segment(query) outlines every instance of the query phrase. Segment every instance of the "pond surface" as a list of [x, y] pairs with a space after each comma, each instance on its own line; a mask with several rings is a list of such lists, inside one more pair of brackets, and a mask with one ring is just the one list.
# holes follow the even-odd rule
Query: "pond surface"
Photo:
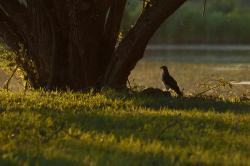
[[[150, 47], [147, 50], [143, 59], [138, 63], [136, 67], [132, 72], [130, 76], [130, 81], [133, 86], [145, 87], [149, 87], [164, 88], [164, 87], [161, 81], [161, 73], [160, 66], [164, 65], [168, 66], [171, 75], [175, 78], [182, 89], [184, 89], [185, 93], [197, 93], [202, 90], [201, 84], [206, 84], [211, 83], [211, 85], [216, 84], [216, 80], [223, 79], [234, 84], [232, 90], [224, 89], [224, 91], [228, 90], [227, 94], [228, 93], [232, 93], [236, 95], [250, 94], [250, 46], [242, 46], [240, 47], [234, 46], [231, 50], [228, 45], [225, 49], [218, 47], [214, 47], [209, 51], [209, 47], [195, 48], [193, 51], [190, 46], [188, 49], [176, 47], [171, 46], [163, 49]], [[214, 49], [219, 48], [221, 49]]]

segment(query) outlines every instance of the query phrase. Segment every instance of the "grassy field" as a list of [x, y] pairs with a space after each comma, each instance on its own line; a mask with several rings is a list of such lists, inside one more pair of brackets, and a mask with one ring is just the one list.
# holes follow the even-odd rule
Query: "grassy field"
[[[118, 166], [151, 165], [250, 165], [250, 100], [250, 86], [235, 86], [231, 89], [221, 87], [208, 93], [216, 96], [210, 97], [191, 97], [203, 90], [200, 84], [207, 84], [210, 80], [222, 78], [229, 81], [249, 81], [250, 63], [249, 54], [245, 55], [219, 55], [199, 53], [198, 55], [193, 54], [189, 56], [186, 51], [182, 54], [178, 53], [175, 55], [167, 53], [148, 55], [140, 62], [132, 72], [129, 79], [132, 86], [139, 89], [150, 87], [162, 88], [160, 65], [167, 65], [171, 74], [176, 78], [180, 87], [184, 89], [185, 97], [181, 98], [160, 96], [156, 97], [143, 95], [138, 92], [116, 92], [108, 90], [97, 94], [91, 93], [54, 92], [32, 91], [24, 92], [22, 83], [16, 76], [11, 83], [11, 93], [0, 89], [0, 165], [44, 165], [48, 166], [77, 165]], [[0, 68], [0, 87], [8, 77], [8, 69], [3, 72]]]
[[42, 91], [38, 92], [15, 93], [0, 91], [0, 165], [61, 165], [97, 165], [106, 166], [115, 165], [147, 165], [250, 165], [250, 102], [236, 99], [224, 100], [209, 98], [199, 98], [187, 97], [183, 98], [167, 97], [151, 97], [135, 93], [119, 93], [112, 91], [106, 91], [98, 94], [88, 93], [61, 93], [57, 92], [47, 93]]

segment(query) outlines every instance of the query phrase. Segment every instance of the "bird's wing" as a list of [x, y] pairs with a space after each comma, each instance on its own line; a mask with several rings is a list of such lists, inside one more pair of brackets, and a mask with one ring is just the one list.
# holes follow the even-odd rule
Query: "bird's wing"
[[168, 85], [168, 76], [164, 74], [162, 76], [162, 81], [165, 86], [167, 89], [171, 87]]
[[169, 76], [168, 81], [169, 86], [174, 90], [177, 94], [182, 95], [182, 92], [181, 92], [176, 80], [171, 76]]

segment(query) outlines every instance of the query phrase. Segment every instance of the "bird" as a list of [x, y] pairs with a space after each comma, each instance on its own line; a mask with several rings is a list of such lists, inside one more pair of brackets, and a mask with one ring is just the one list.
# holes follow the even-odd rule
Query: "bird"
[[176, 80], [170, 75], [167, 67], [165, 66], [161, 66], [160, 70], [161, 68], [163, 71], [162, 76], [162, 80], [166, 88], [166, 89], [170, 89], [169, 88], [175, 91], [179, 96], [183, 96], [183, 91], [182, 93], [178, 85]]

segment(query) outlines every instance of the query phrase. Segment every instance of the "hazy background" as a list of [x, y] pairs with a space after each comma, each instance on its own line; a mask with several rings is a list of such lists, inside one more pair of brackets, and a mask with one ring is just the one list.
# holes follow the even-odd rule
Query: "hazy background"
[[[204, 0], [188, 0], [171, 18], [166, 21], [155, 35], [151, 41], [151, 43], [209, 43], [217, 43], [221, 44], [230, 43], [237, 44], [250, 43], [250, 30], [250, 0], [207, 0], [206, 11], [203, 17], [203, 5]], [[127, 19], [123, 22], [122, 30], [125, 34], [130, 27], [134, 25], [136, 20], [140, 13], [142, 5], [141, 5], [140, 1], [130, 0], [127, 6], [127, 11], [125, 15]]]

